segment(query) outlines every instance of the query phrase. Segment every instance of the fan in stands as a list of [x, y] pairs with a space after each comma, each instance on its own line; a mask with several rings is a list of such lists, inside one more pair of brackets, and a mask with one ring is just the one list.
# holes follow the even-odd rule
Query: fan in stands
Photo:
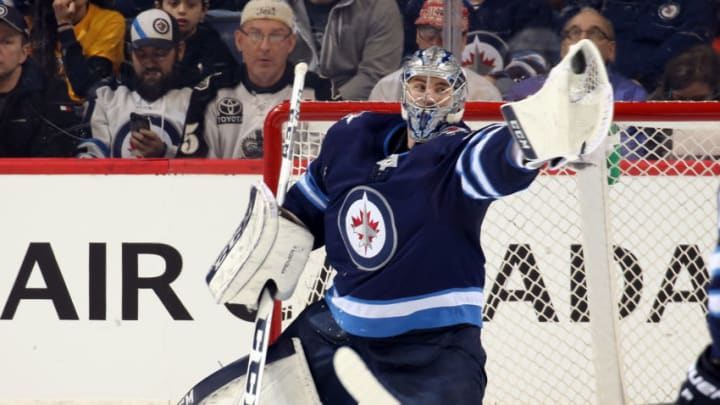
[[[282, 207], [299, 220], [312, 235], [316, 249], [324, 245], [329, 262], [338, 272], [325, 299], [307, 307], [269, 349], [261, 398], [266, 404], [305, 403], [356, 404], [359, 379], [346, 378], [344, 367], [333, 368], [333, 354], [343, 346], [356, 352], [383, 388], [401, 404], [475, 404], [482, 399], [486, 388], [485, 355], [481, 340], [484, 277], [484, 254], [479, 244], [480, 226], [491, 202], [529, 187], [546, 161], [558, 165], [583, 158], [603, 143], [612, 114], [612, 93], [597, 48], [587, 39], [574, 46], [537, 96], [503, 107], [510, 124], [496, 123], [473, 132], [462, 120], [465, 102], [466, 80], [458, 61], [444, 49], [433, 47], [417, 52], [403, 67], [402, 114], [353, 113], [330, 127], [318, 156], [286, 194]], [[238, 393], [229, 386], [243, 382], [248, 363], [248, 356], [203, 379], [184, 398], [182, 404], [202, 403]], [[241, 266], [230, 280], [256, 279], [262, 273], [244, 274]], [[257, 307], [256, 295], [239, 292], [248, 307]]]

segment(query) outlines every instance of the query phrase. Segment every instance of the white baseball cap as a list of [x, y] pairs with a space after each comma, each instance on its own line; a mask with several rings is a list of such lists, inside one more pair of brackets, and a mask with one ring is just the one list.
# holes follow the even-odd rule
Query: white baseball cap
[[133, 21], [131, 31], [131, 39], [132, 47], [135, 49], [145, 46], [153, 46], [161, 48], [170, 48], [175, 47], [180, 40], [179, 28], [176, 20], [168, 13], [162, 9], [152, 8], [139, 13]]
[[259, 19], [269, 19], [278, 21], [283, 23], [289, 27], [292, 31], [294, 28], [294, 14], [290, 6], [285, 1], [279, 0], [250, 0], [246, 5], [242, 12], [240, 25], [244, 24], [248, 21]]

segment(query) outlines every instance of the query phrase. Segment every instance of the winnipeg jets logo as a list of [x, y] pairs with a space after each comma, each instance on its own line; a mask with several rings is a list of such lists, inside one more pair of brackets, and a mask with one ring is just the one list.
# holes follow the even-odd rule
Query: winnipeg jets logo
[[392, 257], [396, 249], [397, 240], [393, 213], [386, 199], [378, 191], [366, 186], [359, 186], [350, 191], [343, 202], [338, 217], [338, 227], [348, 254], [353, 262], [359, 269], [372, 271], [384, 266]]
[[352, 212], [350, 218], [352, 222], [351, 226], [354, 232], [358, 237], [358, 247], [367, 257], [368, 250], [372, 251], [373, 241], [379, 234], [379, 221], [373, 220], [372, 216], [373, 211], [377, 212], [376, 208], [373, 204], [368, 202], [366, 193], [364, 192], [360, 210], [357, 216], [352, 216]]

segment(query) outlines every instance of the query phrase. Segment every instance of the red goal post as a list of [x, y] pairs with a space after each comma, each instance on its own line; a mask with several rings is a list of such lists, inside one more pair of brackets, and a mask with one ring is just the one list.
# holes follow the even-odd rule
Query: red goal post
[[[529, 190], [493, 203], [487, 214], [481, 238], [487, 260], [486, 273], [483, 343], [488, 354], [486, 403], [580, 404], [611, 403], [643, 404], [673, 402], [688, 367], [709, 340], [705, 323], [706, 305], [707, 260], [717, 239], [715, 198], [720, 172], [720, 103], [658, 103], [616, 103], [613, 137], [618, 146], [609, 153], [609, 163], [582, 170], [544, 171]], [[400, 112], [399, 103], [343, 102], [302, 102], [294, 179], [319, 150], [324, 130], [346, 114], [361, 111]], [[264, 181], [276, 187], [281, 159], [281, 138], [290, 107], [285, 103], [272, 110], [265, 121]], [[295, 295], [284, 304], [283, 317], [285, 326], [310, 301], [319, 297], [328, 279], [321, 270], [323, 257], [320, 251], [309, 265]], [[473, 128], [501, 120], [498, 103], [468, 102], [463, 119]]]

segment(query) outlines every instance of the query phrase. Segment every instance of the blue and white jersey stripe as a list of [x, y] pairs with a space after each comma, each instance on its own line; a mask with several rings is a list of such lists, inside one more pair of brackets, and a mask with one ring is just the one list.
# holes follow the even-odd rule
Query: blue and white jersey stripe
[[327, 292], [326, 300], [336, 320], [341, 327], [348, 332], [355, 335], [369, 337], [385, 337], [394, 336], [414, 330], [419, 330], [442, 327], [459, 324], [469, 324], [482, 327], [482, 317], [483, 289], [478, 287], [453, 289], [440, 291], [430, 294], [385, 301], [360, 299], [350, 296], [338, 296], [334, 287]]
[[311, 173], [311, 169], [310, 166], [315, 162], [311, 162], [307, 170], [297, 181], [296, 185], [305, 197], [319, 210], [324, 212], [326, 210], [329, 199], [327, 195], [321, 191]]
[[499, 192], [491, 180], [492, 176], [484, 166], [485, 159], [480, 158], [484, 149], [492, 139], [493, 135], [501, 131], [504, 127], [500, 125], [492, 125], [484, 129], [479, 133], [475, 134], [474, 137], [463, 151], [456, 163], [455, 170], [460, 177], [463, 192], [470, 198], [479, 200], [496, 199], [502, 197], [503, 193]]

